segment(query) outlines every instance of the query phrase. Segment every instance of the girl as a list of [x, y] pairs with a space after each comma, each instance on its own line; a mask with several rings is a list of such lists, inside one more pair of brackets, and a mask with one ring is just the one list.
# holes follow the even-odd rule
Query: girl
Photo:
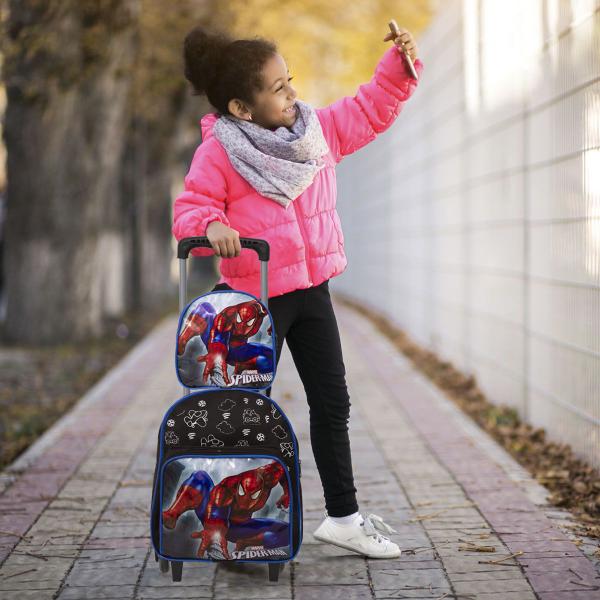
[[344, 97], [329, 106], [317, 109], [298, 99], [287, 65], [274, 43], [261, 38], [233, 40], [221, 32], [209, 34], [198, 26], [184, 40], [185, 75], [194, 88], [194, 95], [205, 94], [216, 111], [201, 118], [202, 139], [185, 179], [185, 190], [175, 199], [172, 231], [177, 240], [191, 236], [207, 236], [213, 249], [193, 249], [194, 256], [218, 255], [222, 275], [214, 289], [238, 289], [260, 297], [260, 266], [254, 251], [240, 248], [239, 236], [268, 240], [272, 254], [268, 264], [269, 302], [277, 340], [276, 359], [278, 363], [285, 338], [306, 393], [309, 406], [311, 444], [325, 496], [326, 515], [313, 537], [373, 558], [400, 557], [400, 547], [382, 534], [394, 531], [376, 515], [363, 516], [358, 512], [348, 432], [350, 404], [338, 329], [328, 287], [329, 279], [345, 271], [344, 239], [337, 210], [335, 165], [390, 127], [417, 85], [398, 47], [403, 46], [409, 52], [419, 76], [423, 68], [413, 37], [403, 28], [397, 37], [387, 33], [383, 41], [395, 41], [382, 57], [370, 82], [360, 86], [355, 96]]

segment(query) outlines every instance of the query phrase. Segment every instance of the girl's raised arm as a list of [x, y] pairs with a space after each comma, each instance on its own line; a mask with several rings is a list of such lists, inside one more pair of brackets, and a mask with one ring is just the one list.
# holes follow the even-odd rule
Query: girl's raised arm
[[[230, 227], [230, 223], [225, 213], [227, 193], [226, 178], [214, 159], [212, 154], [213, 144], [208, 140], [200, 144], [194, 155], [189, 171], [184, 180], [184, 190], [175, 200], [173, 210], [173, 218], [172, 233], [178, 241], [185, 237], [202, 236], [206, 235], [206, 229], [210, 222], [218, 220]], [[190, 253], [195, 256], [209, 256], [214, 254], [213, 248], [195, 248]]]
[[317, 110], [324, 134], [337, 163], [345, 156], [358, 150], [373, 140], [376, 136], [389, 128], [400, 112], [404, 103], [408, 100], [418, 85], [423, 67], [421, 60], [417, 58], [413, 63], [419, 76], [419, 80], [414, 79], [407, 64], [396, 45], [391, 45], [381, 59], [370, 82], [360, 85], [355, 95], [343, 97], [328, 106]]

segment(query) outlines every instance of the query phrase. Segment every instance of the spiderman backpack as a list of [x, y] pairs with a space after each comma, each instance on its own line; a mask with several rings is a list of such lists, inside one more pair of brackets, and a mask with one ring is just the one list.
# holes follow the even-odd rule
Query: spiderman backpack
[[284, 564], [298, 553], [302, 540], [302, 496], [297, 438], [289, 421], [277, 403], [259, 391], [272, 386], [276, 369], [276, 336], [268, 306], [267, 268], [269, 257], [269, 244], [263, 240], [240, 238], [241, 247], [256, 250], [261, 266], [261, 300], [251, 294], [232, 290], [214, 290], [198, 297], [186, 305], [186, 271], [188, 254], [195, 247], [212, 247], [206, 236], [182, 239], [177, 246], [180, 271], [179, 299], [180, 313], [175, 346], [175, 368], [185, 394], [166, 411], [159, 429], [157, 455], [152, 492], [150, 526], [155, 558], [164, 574], [170, 567], [173, 581], [181, 581], [183, 561], [268, 562], [269, 581], [277, 581]]

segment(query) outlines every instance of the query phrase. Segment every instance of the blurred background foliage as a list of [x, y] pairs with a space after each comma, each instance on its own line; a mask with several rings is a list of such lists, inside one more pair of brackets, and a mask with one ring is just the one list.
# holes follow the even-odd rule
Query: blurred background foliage
[[[175, 289], [172, 274], [171, 202], [200, 140], [199, 119], [211, 109], [205, 98], [193, 97], [183, 74], [181, 50], [184, 36], [195, 25], [224, 30], [236, 38], [262, 36], [274, 41], [288, 64], [301, 98], [321, 107], [344, 95], [353, 94], [359, 84], [370, 79], [377, 63], [391, 42], [383, 42], [391, 17], [417, 37], [430, 18], [431, 8], [426, 0], [402, 3], [385, 0], [358, 0], [350, 4], [337, 0], [321, 3], [314, 0], [283, 1], [265, 0], [179, 0], [167, 3], [160, 0], [1, 0], [3, 79], [8, 100], [3, 121], [3, 140], [7, 157], [6, 168], [1, 164], [5, 210], [2, 226], [3, 262], [1, 285], [3, 336], [6, 342], [43, 343], [83, 339], [104, 334], [109, 319], [134, 309], [153, 308]], [[48, 291], [42, 307], [46, 313], [63, 315], [55, 324], [49, 322], [34, 334], [22, 324], [41, 311], [42, 304], [31, 291], [42, 286]], [[75, 273], [75, 263], [99, 267], [83, 279]], [[48, 271], [61, 269], [62, 277], [48, 277]], [[49, 257], [42, 265], [40, 254]], [[78, 211], [77, 221], [69, 217]]]
[[369, 80], [379, 59], [390, 43], [382, 40], [389, 33], [388, 22], [393, 18], [401, 26], [407, 29], [416, 37], [427, 25], [431, 17], [431, 9], [429, 1], [399, 2], [395, 0], [360, 0], [350, 3], [339, 0], [331, 0], [325, 3], [314, 0], [302, 0], [290, 2], [271, 0], [235, 0], [226, 3], [232, 31], [239, 37], [249, 37], [257, 33], [275, 40], [293, 75], [299, 95], [315, 106], [324, 106], [347, 94], [353, 94], [359, 84]]
[[[432, 12], [428, 1], [357, 0], [349, 4], [340, 2], [249, 0], [0, 0], [0, 384], [0, 467], [12, 460], [63, 413], [163, 317], [177, 311], [175, 245], [170, 229], [172, 201], [181, 188], [194, 151], [202, 139], [198, 120], [213, 109], [204, 97], [195, 97], [183, 74], [182, 45], [185, 34], [196, 25], [227, 31], [235, 38], [265, 37], [275, 42], [289, 67], [301, 99], [321, 107], [345, 95], [354, 94], [358, 85], [368, 80], [390, 42], [383, 42], [391, 17], [417, 37], [426, 26]], [[191, 261], [190, 293], [196, 295], [211, 287], [217, 275], [213, 257]]]

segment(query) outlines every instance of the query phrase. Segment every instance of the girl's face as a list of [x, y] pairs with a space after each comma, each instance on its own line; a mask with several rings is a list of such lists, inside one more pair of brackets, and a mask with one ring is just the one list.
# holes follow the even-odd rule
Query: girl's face
[[279, 127], [291, 127], [297, 119], [297, 109], [294, 105], [297, 93], [290, 84], [291, 78], [284, 59], [279, 54], [275, 54], [265, 64], [262, 71], [263, 82], [263, 89], [255, 95], [254, 104], [246, 109], [236, 106], [235, 114], [240, 118], [247, 119], [252, 115], [252, 122], [273, 130]]

